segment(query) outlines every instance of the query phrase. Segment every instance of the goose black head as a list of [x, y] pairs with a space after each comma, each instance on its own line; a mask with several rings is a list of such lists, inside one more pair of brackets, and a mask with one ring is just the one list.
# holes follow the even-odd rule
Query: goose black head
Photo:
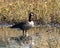
[[31, 21], [31, 17], [35, 15], [33, 14], [35, 13], [31, 12], [29, 14], [29, 21]]
[[35, 13], [31, 12], [30, 11], [29, 16], [34, 16], [34, 14]]

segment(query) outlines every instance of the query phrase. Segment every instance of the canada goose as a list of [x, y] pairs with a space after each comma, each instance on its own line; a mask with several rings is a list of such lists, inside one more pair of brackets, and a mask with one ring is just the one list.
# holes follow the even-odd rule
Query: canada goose
[[31, 12], [29, 14], [29, 20], [27, 21], [23, 21], [12, 26], [11, 28], [18, 28], [22, 30], [23, 32], [23, 36], [25, 36], [27, 32], [27, 30], [33, 27], [34, 27], [34, 23], [31, 19], [32, 16], [34, 16], [34, 14], [35, 13]]

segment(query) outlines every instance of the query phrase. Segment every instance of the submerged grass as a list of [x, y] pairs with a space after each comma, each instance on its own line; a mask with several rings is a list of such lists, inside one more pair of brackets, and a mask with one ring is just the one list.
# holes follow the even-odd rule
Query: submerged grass
[[[35, 42], [35, 46], [32, 46], [32, 48], [40, 48], [41, 47], [41, 48], [60, 48], [60, 28], [54, 28], [53, 26], [52, 28], [48, 28], [47, 26], [46, 28], [33, 28], [33, 29], [28, 30], [30, 36], [34, 36], [33, 38], [35, 41], [34, 41]], [[15, 30], [15, 29], [5, 28], [4, 26], [3, 28], [0, 28], [0, 37], [2, 37], [3, 41], [6, 43], [7, 42], [7, 38], [10, 38], [10, 37], [17, 37], [22, 35], [22, 31], [21, 30]], [[34, 36], [34, 35], [36, 35], [36, 33], [39, 33], [39, 36]], [[49, 31], [47, 32], [47, 31]], [[35, 38], [35, 39], [34, 39]]]

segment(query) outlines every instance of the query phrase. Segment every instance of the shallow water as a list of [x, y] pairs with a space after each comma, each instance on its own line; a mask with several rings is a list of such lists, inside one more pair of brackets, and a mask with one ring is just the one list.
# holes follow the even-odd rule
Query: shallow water
[[[42, 30], [39, 31], [40, 32], [39, 36], [35, 36], [35, 35], [32, 36], [33, 39], [32, 40], [31, 42], [33, 41], [34, 42], [33, 45], [29, 43], [28, 44], [25, 43], [24, 44], [22, 43], [22, 45], [19, 45], [15, 40], [10, 40], [8, 41], [10, 43], [6, 45], [6, 47], [4, 47], [4, 45], [1, 45], [0, 48], [40, 48], [41, 47], [41, 48], [49, 48], [49, 44], [51, 46], [51, 48], [56, 48], [54, 46], [57, 46], [57, 41], [58, 41], [58, 47], [60, 45], [60, 34], [59, 33], [60, 33], [60, 28], [51, 27], [52, 29], [50, 29], [50, 27], [46, 27], [45, 29], [44, 27], [39, 28], [42, 29]], [[0, 25], [1, 27], [3, 26], [3, 27], [10, 26], [10, 25], [6, 24], [4, 25], [4, 24]], [[43, 31], [43, 29], [45, 30]], [[46, 30], [48, 31], [46, 32]], [[52, 30], [52, 29], [54, 29]], [[36, 31], [37, 32], [37, 31]], [[0, 43], [1, 44], [1, 43]], [[52, 46], [53, 46], [53, 47]]]
[[[58, 44], [57, 41], [60, 42], [60, 37], [57, 38], [57, 40], [56, 40], [56, 38], [52, 36], [51, 38], [50, 38], [48, 40], [46, 39], [46, 36], [44, 40], [44, 36], [42, 35], [41, 37], [37, 37], [35, 36], [32, 41], [35, 43], [33, 45], [29, 43], [27, 45], [26, 43], [24, 44], [22, 43], [22, 45], [20, 45], [15, 40], [10, 40], [9, 43], [6, 47], [2, 47], [1, 45], [0, 48], [37, 48], [37, 47], [39, 48], [42, 47], [42, 48], [45, 47], [45, 48], [49, 48], [49, 45], [47, 41], [49, 41], [50, 44], [50, 46], [53, 46], [53, 48], [55, 48], [54, 46], [57, 46]], [[59, 40], [59, 41], [58, 40]]]

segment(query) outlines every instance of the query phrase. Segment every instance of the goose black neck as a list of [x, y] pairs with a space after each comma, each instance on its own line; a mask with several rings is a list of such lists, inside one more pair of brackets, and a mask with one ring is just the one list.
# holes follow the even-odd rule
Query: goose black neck
[[29, 15], [29, 22], [31, 22], [31, 15]]

